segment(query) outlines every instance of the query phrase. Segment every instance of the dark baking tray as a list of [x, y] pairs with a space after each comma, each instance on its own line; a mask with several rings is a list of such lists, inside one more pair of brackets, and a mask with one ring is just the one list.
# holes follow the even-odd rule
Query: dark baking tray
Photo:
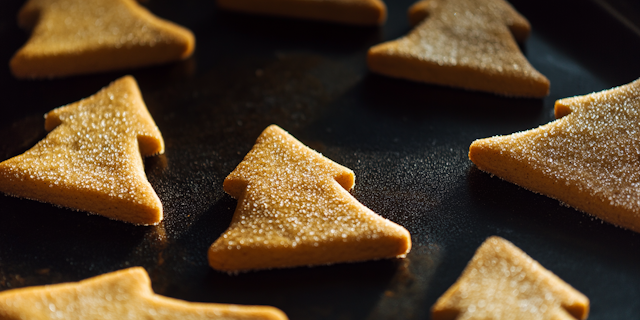
[[[16, 26], [15, 15], [22, 1], [4, 0], [0, 2], [0, 61], [4, 61], [0, 74], [0, 161], [22, 153], [45, 136], [43, 114], [54, 108], [87, 97], [125, 73], [136, 76], [147, 105], [166, 141], [166, 154], [145, 160], [147, 176], [164, 204], [166, 219], [160, 226], [139, 227], [27, 200], [0, 196], [0, 289], [73, 281], [132, 266], [141, 265], [150, 273], [156, 293], [191, 301], [272, 305], [283, 309], [291, 319], [429, 319], [429, 307], [455, 281], [478, 246], [487, 236], [498, 235], [511, 241], [591, 299], [591, 319], [640, 319], [640, 235], [611, 225], [479, 171], [467, 158], [468, 146], [475, 139], [529, 129], [552, 120], [555, 99], [594, 92], [627, 83], [640, 77], [640, 36], [637, 25], [640, 7], [637, 1], [513, 0], [513, 5], [533, 23], [533, 34], [522, 48], [531, 63], [551, 80], [551, 94], [545, 99], [515, 99], [387, 78], [369, 73], [364, 59], [369, 46], [401, 36], [410, 30], [405, 13], [412, 0], [387, 1], [390, 19], [382, 28], [365, 28], [238, 14], [218, 10], [212, 0], [150, 0], [143, 3], [154, 13], [193, 29], [198, 41], [194, 57], [179, 63], [122, 72], [40, 81], [18, 81], [11, 76], [6, 63], [28, 36]], [[412, 233], [413, 249], [406, 259], [254, 272], [232, 276], [212, 270], [207, 264], [206, 249], [227, 228], [237, 202], [222, 191], [222, 180], [240, 162], [262, 130], [274, 122], [310, 146], [355, 171], [358, 180], [352, 195], [374, 211], [405, 226]]]

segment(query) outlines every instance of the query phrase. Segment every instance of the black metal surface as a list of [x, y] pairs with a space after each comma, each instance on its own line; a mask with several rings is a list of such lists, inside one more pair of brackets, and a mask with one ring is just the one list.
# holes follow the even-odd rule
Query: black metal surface
[[[368, 73], [365, 62], [366, 51], [372, 45], [404, 35], [409, 29], [405, 11], [413, 0], [388, 0], [389, 20], [383, 28], [363, 28], [227, 13], [216, 9], [212, 0], [169, 1], [153, 0], [144, 3], [153, 13], [191, 28], [198, 39], [195, 56], [181, 63], [130, 71], [43, 81], [18, 81], [11, 76], [6, 63], [28, 36], [16, 26], [15, 15], [22, 1], [0, 1], [0, 61], [6, 61], [0, 72], [0, 161], [22, 153], [45, 136], [43, 114], [56, 107], [87, 97], [123, 74], [135, 75], [149, 109], [166, 141], [166, 155], [146, 159], [146, 172], [164, 205], [166, 220], [156, 227], [139, 227], [31, 201], [0, 196], [0, 290], [77, 280], [139, 264], [150, 273], [156, 293], [192, 301], [272, 305], [280, 308], [293, 319], [429, 319], [429, 307], [456, 279], [482, 240], [496, 234], [508, 239], [591, 299], [591, 319], [640, 319], [640, 235], [613, 226], [478, 171], [467, 158], [468, 147], [474, 139], [529, 129], [553, 120], [553, 104], [556, 99], [598, 91], [640, 78], [640, 36], [595, 2], [576, 0], [511, 1], [533, 24], [533, 33], [523, 49], [531, 63], [551, 80], [551, 95], [543, 100], [507, 98], [386, 78]], [[407, 227], [415, 245], [407, 259], [256, 272], [232, 276], [212, 270], [206, 262], [207, 247], [228, 227], [236, 202], [222, 191], [222, 180], [244, 157], [261, 131], [274, 122], [305, 143], [356, 172], [357, 182], [352, 195], [376, 212]], [[615, 0], [636, 9], [633, 0]]]

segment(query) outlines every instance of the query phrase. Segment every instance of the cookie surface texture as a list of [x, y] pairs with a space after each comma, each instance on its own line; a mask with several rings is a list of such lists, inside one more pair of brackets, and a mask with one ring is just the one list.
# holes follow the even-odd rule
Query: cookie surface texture
[[558, 120], [531, 130], [508, 135], [477, 140], [470, 145], [469, 157], [478, 168], [530, 190], [559, 200], [577, 209], [619, 226], [635, 231], [640, 233], [640, 195], [637, 190], [640, 183], [640, 79], [629, 84], [589, 95], [557, 100], [555, 106], [555, 113]]
[[507, 240], [494, 236], [486, 240], [477, 251], [455, 284], [440, 297], [432, 308], [432, 320], [512, 319], [533, 320], [558, 319], [586, 319], [589, 312], [589, 299], [542, 266]]
[[549, 91], [549, 82], [547, 78], [534, 69], [520, 51], [516, 39], [523, 40], [527, 37], [530, 29], [529, 22], [504, 0], [425, 0], [417, 3], [409, 9], [410, 22], [419, 24], [408, 35], [399, 39], [374, 46], [368, 51], [368, 66], [371, 71], [388, 76], [433, 84], [442, 85], [517, 97], [545, 97]]
[[224, 9], [248, 13], [280, 16], [304, 19], [317, 20], [339, 23], [365, 26], [382, 25], [386, 20], [387, 13], [385, 4], [380, 0], [217, 0], [218, 5]]
[[137, 224], [156, 224], [163, 219], [162, 204], [146, 178], [142, 157], [164, 152], [164, 144], [161, 134], [146, 108], [134, 77], [126, 76], [114, 82], [91, 97], [53, 110], [46, 115], [45, 128], [50, 133], [32, 148], [24, 153], [0, 163], [0, 191], [10, 195], [26, 198], [101, 215], [109, 218]]
[[157, 295], [152, 290], [150, 280], [146, 271], [139, 266], [93, 277], [79, 282], [9, 290], [0, 293], [0, 319], [33, 319], [42, 320], [65, 319], [69, 320], [144, 319], [168, 320], [173, 319], [196, 320], [214, 319], [221, 320], [287, 320], [286, 315], [277, 308], [264, 306], [245, 306], [209, 303], [193, 303]]
[[406, 229], [378, 215], [358, 202], [348, 191], [353, 187], [355, 178], [352, 171], [326, 158], [307, 147], [280, 128], [273, 125], [263, 131], [253, 148], [239, 165], [224, 181], [224, 190], [239, 201], [230, 226], [211, 246], [209, 252], [209, 263], [214, 269], [230, 272], [275, 268], [317, 265], [398, 257], [402, 257], [409, 252], [411, 245], [410, 235]]
[[118, 70], [153, 65], [184, 59], [192, 54], [196, 42], [191, 31], [168, 21], [156, 17], [133, 0], [29, 0], [21, 9], [18, 15], [18, 22], [24, 28], [32, 30], [31, 36], [25, 45], [19, 49], [10, 62], [11, 72], [18, 78], [49, 78]]

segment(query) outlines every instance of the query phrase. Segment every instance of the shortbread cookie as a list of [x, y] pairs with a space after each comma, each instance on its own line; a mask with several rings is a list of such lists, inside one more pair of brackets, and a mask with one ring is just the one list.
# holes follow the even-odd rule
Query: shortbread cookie
[[530, 190], [559, 200], [573, 207], [619, 226], [640, 232], [640, 194], [637, 189], [640, 184], [640, 162], [638, 155], [640, 148], [640, 79], [629, 84], [609, 90], [584, 96], [557, 100], [555, 107], [556, 117], [560, 119], [535, 129], [510, 135], [477, 140], [470, 146], [469, 157], [480, 169]]
[[33, 30], [29, 41], [14, 55], [10, 62], [11, 72], [18, 78], [49, 78], [116, 70], [159, 64], [186, 58], [193, 52], [195, 40], [193, 35], [189, 30], [165, 20], [156, 17], [133, 0], [29, 0], [18, 13], [18, 21], [21, 26]]
[[432, 308], [432, 319], [436, 320], [509, 319], [529, 320], [554, 319], [586, 319], [589, 311], [589, 299], [542, 266], [508, 241], [494, 236], [486, 240], [477, 251], [455, 284], [443, 294]]
[[207, 303], [193, 303], [158, 295], [153, 292], [148, 274], [142, 267], [135, 267], [98, 276], [75, 283], [68, 283], [10, 290], [0, 293], [0, 319], [25, 319], [52, 320], [56, 319], [77, 320], [130, 319], [144, 319], [167, 320], [172, 319], [195, 320], [215, 319], [236, 320], [286, 320], [287, 316], [277, 308], [265, 306], [247, 306]]
[[230, 226], [209, 250], [209, 263], [214, 269], [231, 272], [260, 269], [318, 265], [398, 257], [403, 257], [409, 252], [411, 245], [410, 235], [406, 229], [376, 214], [358, 202], [348, 192], [354, 185], [354, 175], [352, 171], [326, 158], [307, 147], [280, 128], [272, 124], [261, 134], [253, 148], [239, 165], [224, 181], [224, 190], [239, 201]]
[[410, 34], [402, 38], [372, 47], [368, 54], [368, 64], [371, 71], [388, 76], [435, 84], [488, 92], [509, 96], [526, 97], [545, 97], [549, 91], [549, 80], [534, 69], [522, 54], [514, 38], [523, 39], [529, 34], [529, 23], [507, 3], [502, 0], [430, 0], [415, 5], [410, 11], [410, 19], [414, 22], [423, 20]]
[[25, 153], [0, 163], [0, 191], [10, 195], [27, 198], [102, 215], [110, 218], [138, 224], [156, 224], [163, 219], [162, 204], [146, 178], [141, 155], [148, 156], [164, 152], [164, 143], [161, 135], [143, 101], [134, 77], [126, 76], [114, 82], [91, 97], [51, 111], [46, 115], [45, 129], [51, 132], [41, 141]]
[[370, 25], [382, 25], [386, 20], [386, 5], [380, 0], [218, 0], [218, 5], [225, 9], [250, 13], [280, 16], [324, 21], [365, 26]]

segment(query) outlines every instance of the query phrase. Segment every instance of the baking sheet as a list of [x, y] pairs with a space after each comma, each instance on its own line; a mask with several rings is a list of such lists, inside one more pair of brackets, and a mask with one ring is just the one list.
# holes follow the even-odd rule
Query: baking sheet
[[[530, 20], [534, 32], [522, 48], [531, 64], [551, 80], [551, 93], [546, 99], [514, 99], [387, 78], [367, 72], [365, 57], [369, 46], [402, 36], [410, 30], [405, 13], [413, 1], [401, 0], [388, 1], [389, 21], [381, 28], [364, 28], [221, 12], [211, 0], [168, 1], [150, 0], [143, 4], [156, 14], [192, 29], [198, 44], [193, 58], [169, 65], [113, 73], [40, 81], [18, 81], [11, 76], [6, 63], [0, 73], [0, 161], [22, 153], [45, 136], [43, 114], [54, 108], [87, 97], [125, 74], [135, 75], [149, 110], [166, 139], [166, 155], [145, 159], [147, 176], [164, 204], [166, 220], [158, 226], [138, 227], [32, 201], [0, 196], [0, 290], [78, 280], [132, 266], [143, 266], [150, 274], [156, 293], [191, 301], [271, 305], [281, 308], [292, 319], [429, 319], [429, 307], [454, 282], [479, 245], [491, 234], [505, 237], [591, 299], [591, 319], [637, 319], [640, 312], [640, 235], [611, 225], [481, 172], [467, 159], [468, 145], [475, 139], [529, 129], [553, 120], [553, 104], [556, 99], [598, 91], [633, 81], [640, 76], [640, 37], [632, 28], [639, 5], [631, 0], [603, 1], [622, 13], [614, 16], [597, 1], [557, 0], [514, 0], [511, 4]], [[237, 202], [222, 191], [222, 180], [240, 162], [262, 130], [275, 122], [306, 144], [356, 172], [356, 187], [351, 194], [374, 211], [405, 226], [412, 233], [413, 249], [406, 259], [254, 272], [232, 276], [212, 270], [207, 264], [206, 249], [227, 228]], [[8, 0], [0, 2], [0, 61], [7, 61], [29, 36], [16, 26], [15, 14], [23, 2]]]

